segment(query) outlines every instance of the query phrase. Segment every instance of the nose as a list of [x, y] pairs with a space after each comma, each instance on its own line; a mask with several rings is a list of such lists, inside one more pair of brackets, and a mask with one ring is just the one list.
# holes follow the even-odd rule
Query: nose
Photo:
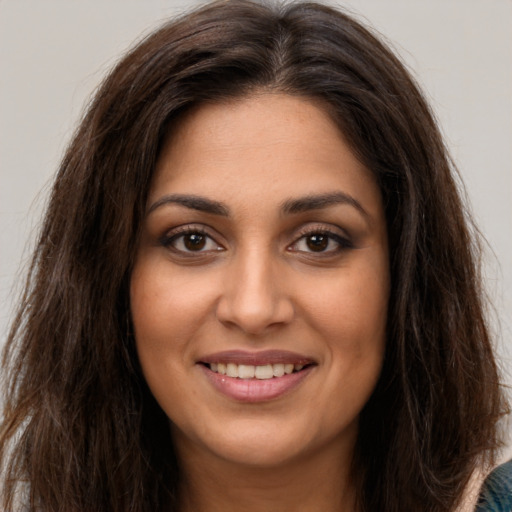
[[222, 293], [217, 305], [216, 318], [225, 325], [238, 328], [247, 334], [260, 335], [266, 332], [271, 328], [290, 323], [294, 316], [294, 308], [292, 299], [286, 292], [286, 279], [272, 255], [263, 254], [264, 251], [257, 251], [234, 259], [227, 270], [222, 288]]

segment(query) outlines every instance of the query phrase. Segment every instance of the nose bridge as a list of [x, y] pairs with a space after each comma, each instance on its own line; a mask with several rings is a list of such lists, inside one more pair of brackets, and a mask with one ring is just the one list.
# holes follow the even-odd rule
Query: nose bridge
[[272, 252], [271, 248], [255, 244], [240, 249], [231, 262], [229, 271], [226, 276], [223, 293], [219, 303], [217, 312], [219, 320], [236, 325], [245, 332], [253, 334], [259, 334], [272, 325], [284, 324], [290, 321], [293, 314], [293, 307], [280, 277], [278, 258]]

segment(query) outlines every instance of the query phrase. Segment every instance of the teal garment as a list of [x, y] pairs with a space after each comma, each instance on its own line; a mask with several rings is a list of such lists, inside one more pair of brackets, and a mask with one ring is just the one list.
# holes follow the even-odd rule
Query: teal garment
[[475, 512], [512, 512], [512, 459], [506, 463], [496, 468], [487, 478], [484, 483]]

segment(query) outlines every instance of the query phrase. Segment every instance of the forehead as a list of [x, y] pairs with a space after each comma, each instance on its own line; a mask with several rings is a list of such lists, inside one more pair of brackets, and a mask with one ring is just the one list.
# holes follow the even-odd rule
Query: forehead
[[289, 95], [266, 93], [226, 102], [201, 105], [185, 115], [170, 133], [159, 158], [150, 194], [150, 202], [163, 193], [194, 193], [213, 196], [224, 201], [266, 197], [275, 193], [292, 197], [312, 193], [325, 193], [334, 189], [359, 196], [368, 203], [380, 203], [380, 192], [372, 174], [356, 157], [345, 140], [343, 134], [327, 113], [323, 105], [317, 101]]

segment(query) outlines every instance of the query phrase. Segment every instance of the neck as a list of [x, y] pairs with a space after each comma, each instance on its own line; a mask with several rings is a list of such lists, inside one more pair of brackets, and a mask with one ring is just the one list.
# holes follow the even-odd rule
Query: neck
[[190, 454], [180, 460], [187, 462], [182, 465], [181, 512], [227, 512], [243, 510], [247, 512], [302, 512], [314, 510], [325, 512], [356, 512], [355, 490], [350, 477], [350, 458], [340, 458], [339, 451], [331, 451], [313, 457], [290, 461], [284, 464], [267, 467], [243, 466], [212, 456], [201, 455], [201, 461]]

